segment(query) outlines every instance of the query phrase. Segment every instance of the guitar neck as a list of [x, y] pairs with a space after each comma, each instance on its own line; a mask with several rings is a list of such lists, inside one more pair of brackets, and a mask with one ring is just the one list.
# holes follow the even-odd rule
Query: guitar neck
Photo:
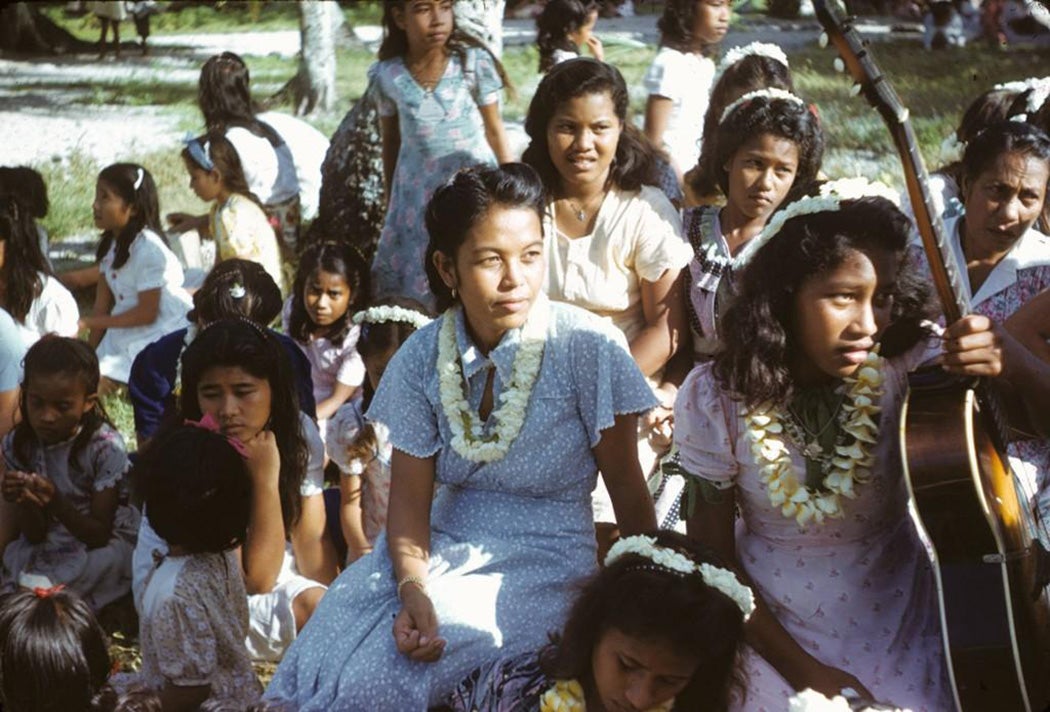
[[950, 244], [941, 217], [934, 208], [929, 189], [929, 178], [911, 125], [905, 116], [898, 131], [892, 131], [894, 141], [901, 156], [907, 158], [902, 161], [907, 189], [913, 208], [916, 226], [920, 235], [930, 267], [933, 280], [947, 323], [951, 324], [972, 311], [969, 296], [969, 290], [962, 278], [962, 273], [957, 261], [955, 253]]
[[[941, 217], [933, 206], [928, 185], [928, 174], [909, 117], [909, 112], [875, 61], [865, 40], [861, 38], [837, 0], [813, 0], [816, 13], [828, 36], [840, 54], [846, 68], [869, 102], [879, 113], [890, 132], [900, 157], [917, 229], [921, 237], [933, 280], [947, 323], [952, 324], [971, 312], [969, 293], [953, 250], [949, 243]], [[983, 379], [978, 385], [978, 396], [1001, 447], [1009, 441], [1009, 431], [1003, 409], [995, 390]]]

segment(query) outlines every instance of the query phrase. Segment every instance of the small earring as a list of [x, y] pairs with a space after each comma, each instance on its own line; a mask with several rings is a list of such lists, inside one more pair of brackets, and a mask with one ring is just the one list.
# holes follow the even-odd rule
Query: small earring
[[454, 301], [457, 299], [457, 291], [455, 287], [451, 287], [451, 296]]

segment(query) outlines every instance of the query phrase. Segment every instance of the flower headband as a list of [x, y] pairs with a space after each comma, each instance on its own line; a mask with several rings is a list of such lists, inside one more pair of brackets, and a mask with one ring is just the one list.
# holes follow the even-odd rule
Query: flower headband
[[390, 322], [405, 323], [419, 329], [431, 322], [430, 318], [415, 310], [393, 305], [380, 305], [371, 307], [352, 316], [352, 323], [359, 325], [363, 323], [372, 324], [377, 324]]
[[796, 217], [824, 212], [834, 212], [841, 208], [842, 203], [866, 197], [883, 197], [899, 207], [899, 194], [881, 182], [870, 182], [862, 176], [825, 182], [821, 187], [819, 195], [803, 197], [774, 214], [760, 234], [744, 245], [732, 263], [733, 269], [740, 269], [750, 262], [759, 249], [777, 234], [786, 222]]
[[[195, 427], [222, 435], [219, 423], [211, 413], [205, 413], [199, 422], [187, 419], [183, 421], [183, 425], [188, 426]], [[224, 436], [229, 443], [242, 458], [247, 459], [249, 455], [244, 443], [229, 436]]]
[[648, 559], [663, 569], [687, 575], [698, 573], [706, 584], [727, 596], [738, 606], [746, 622], [755, 610], [755, 600], [752, 590], [741, 583], [733, 572], [704, 562], [697, 564], [685, 555], [670, 548], [658, 545], [654, 537], [637, 535], [619, 539], [610, 549], [605, 559], [605, 566], [610, 566], [625, 555], [635, 555]]
[[209, 141], [202, 142], [195, 138], [185, 138], [184, 142], [189, 155], [198, 166], [207, 171], [211, 171], [215, 169], [215, 164], [211, 159], [209, 153]]
[[785, 90], [774, 88], [767, 88], [749, 92], [740, 97], [725, 108], [719, 120], [719, 124], [724, 123], [727, 117], [734, 111], [741, 106], [755, 99], [762, 98], [767, 98], [771, 100], [782, 100], [789, 101], [804, 107], [804, 102], [797, 96], [792, 93]]
[[785, 67], [789, 67], [788, 58], [779, 45], [755, 41], [743, 46], [730, 49], [719, 64], [716, 73], [716, 77], [720, 76], [730, 67], [748, 56], [754, 55], [767, 57], [780, 63]]

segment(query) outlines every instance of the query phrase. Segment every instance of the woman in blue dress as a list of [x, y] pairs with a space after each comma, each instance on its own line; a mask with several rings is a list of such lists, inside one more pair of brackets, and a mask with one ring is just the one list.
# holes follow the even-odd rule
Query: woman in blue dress
[[389, 200], [387, 215], [372, 264], [375, 296], [406, 296], [434, 307], [434, 297], [428, 288], [422, 262], [427, 242], [422, 213], [433, 191], [463, 166], [511, 161], [501, 117], [499, 95], [505, 79], [499, 61], [476, 41], [455, 28], [450, 0], [388, 0], [384, 5], [385, 37], [379, 51], [380, 62], [372, 68], [382, 135], [384, 177]]
[[372, 552], [347, 569], [330, 588], [308, 625], [286, 655], [267, 692], [267, 698], [293, 703], [299, 711], [324, 710], [419, 710], [441, 703], [473, 668], [495, 658], [540, 647], [563, 624], [577, 584], [597, 569], [590, 497], [600, 468], [625, 535], [655, 527], [655, 516], [636, 455], [636, 417], [656, 404], [619, 331], [581, 309], [548, 301], [540, 292], [545, 265], [541, 227], [543, 188], [533, 170], [518, 163], [499, 168], [477, 167], [462, 171], [436, 193], [427, 210], [426, 225], [431, 237], [427, 272], [439, 302], [450, 309], [405, 342], [386, 369], [367, 416], [388, 425], [393, 448], [388, 526]]

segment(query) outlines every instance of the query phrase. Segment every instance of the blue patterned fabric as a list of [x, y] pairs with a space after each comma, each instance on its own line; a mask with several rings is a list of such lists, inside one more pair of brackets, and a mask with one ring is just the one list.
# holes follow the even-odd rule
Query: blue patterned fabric
[[330, 588], [302, 634], [287, 653], [268, 690], [267, 698], [294, 702], [298, 710], [388, 710], [392, 701], [405, 712], [440, 704], [473, 669], [501, 656], [539, 649], [564, 622], [578, 583], [597, 569], [590, 497], [598, 472], [591, 449], [618, 414], [641, 413], [656, 405], [652, 392], [631, 358], [621, 333], [580, 308], [540, 301], [535, 308], [550, 308], [548, 338], [539, 375], [530, 398], [522, 430], [503, 459], [481, 464], [464, 460], [448, 446], [452, 434], [441, 407], [436, 365], [438, 332], [444, 319], [455, 317], [463, 371], [468, 379], [469, 403], [478, 409], [489, 369], [494, 366], [494, 403], [508, 380], [520, 339], [520, 330], [509, 331], [486, 358], [467, 336], [461, 311], [451, 312], [415, 333], [396, 354], [385, 373], [367, 416], [388, 425], [394, 448], [418, 457], [435, 456], [438, 492], [432, 507], [428, 588], [447, 644], [441, 659], [434, 664], [414, 663], [396, 651], [390, 625], [400, 606], [384, 533], [371, 553], [348, 568]]

